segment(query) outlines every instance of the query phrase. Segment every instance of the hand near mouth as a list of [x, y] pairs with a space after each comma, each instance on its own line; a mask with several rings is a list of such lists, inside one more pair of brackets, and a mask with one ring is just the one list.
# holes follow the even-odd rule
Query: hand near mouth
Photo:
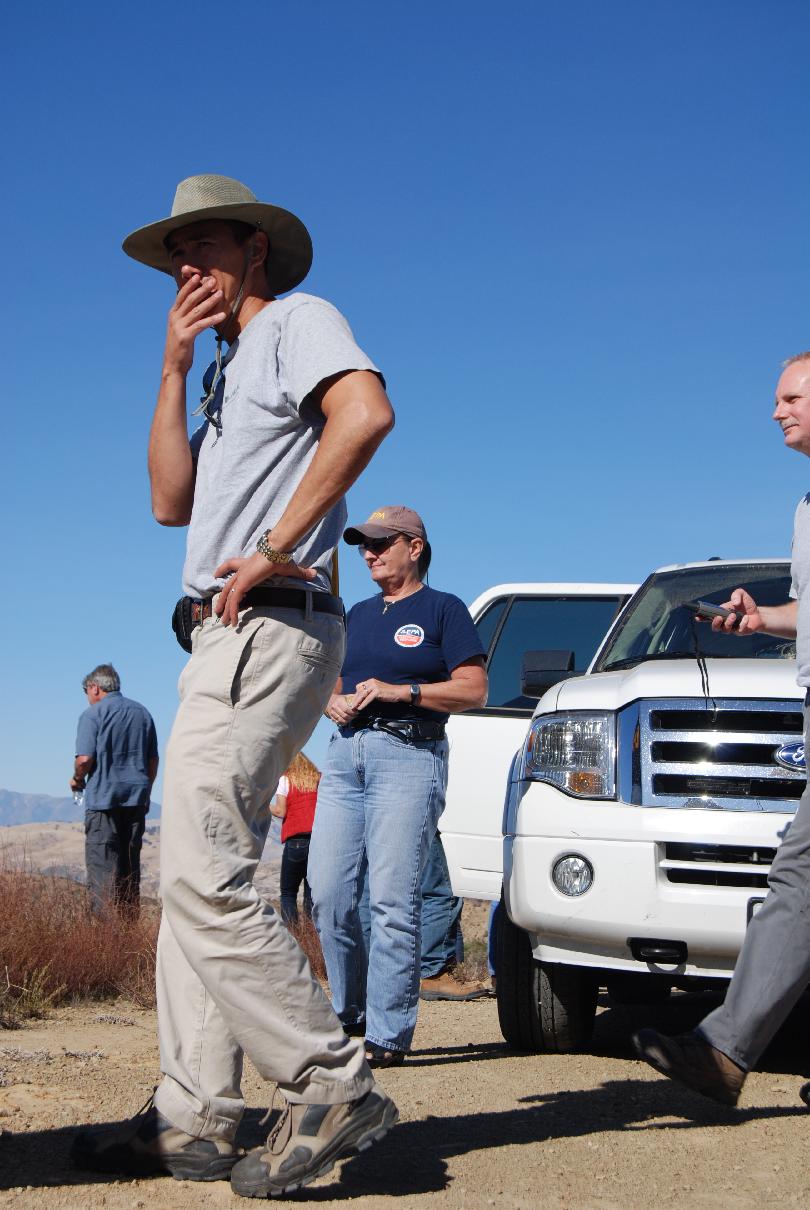
[[187, 376], [192, 364], [196, 337], [203, 331], [224, 322], [227, 317], [227, 311], [223, 309], [223, 297], [213, 277], [202, 277], [198, 271], [189, 266], [183, 266], [182, 274], [186, 279], [178, 291], [173, 305], [169, 312], [164, 364], [164, 369]]

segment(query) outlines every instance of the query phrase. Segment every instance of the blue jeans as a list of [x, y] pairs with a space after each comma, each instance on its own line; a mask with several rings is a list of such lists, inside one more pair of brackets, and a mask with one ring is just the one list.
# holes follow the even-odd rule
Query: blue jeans
[[[430, 847], [422, 879], [422, 940], [420, 964], [420, 979], [426, 979], [435, 976], [463, 961], [464, 946], [461, 925], [462, 899], [453, 895], [448, 868], [440, 835], [438, 831]], [[370, 917], [367, 863], [364, 863], [360, 876], [361, 880], [358, 908], [366, 949], [368, 948], [370, 935]]]
[[[407, 743], [384, 732], [367, 729], [353, 732], [346, 729], [333, 734], [319, 788], [318, 805], [311, 842], [308, 874], [313, 898], [313, 915], [321, 940], [335, 1011], [344, 1024], [366, 1023], [366, 1040], [390, 1050], [408, 1051], [416, 1024], [420, 975], [422, 875], [445, 801], [448, 747], [446, 739]], [[358, 909], [363, 860], [367, 860], [371, 922], [368, 961]]]
[[285, 923], [294, 924], [298, 921], [298, 911], [297, 900], [302, 881], [304, 886], [303, 909], [305, 916], [311, 916], [311, 894], [307, 877], [310, 837], [307, 833], [288, 838], [284, 843], [280, 874], [280, 902], [281, 916]]

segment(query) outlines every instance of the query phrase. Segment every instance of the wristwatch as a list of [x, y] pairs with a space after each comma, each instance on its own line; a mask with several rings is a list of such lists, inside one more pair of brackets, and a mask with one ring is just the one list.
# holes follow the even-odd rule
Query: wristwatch
[[421, 697], [421, 686], [417, 683], [412, 683], [410, 686], [410, 704], [413, 706], [417, 705]]
[[279, 551], [272, 547], [269, 541], [269, 536], [272, 531], [268, 529], [259, 538], [257, 544], [257, 549], [271, 564], [286, 564], [292, 561], [293, 557], [293, 553]]

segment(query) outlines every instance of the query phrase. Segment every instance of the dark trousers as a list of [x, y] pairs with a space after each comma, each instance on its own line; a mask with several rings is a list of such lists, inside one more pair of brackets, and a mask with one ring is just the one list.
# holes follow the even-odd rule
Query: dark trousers
[[[437, 831], [431, 845], [422, 878], [422, 938], [420, 962], [420, 979], [434, 977], [463, 961], [464, 947], [461, 923], [463, 899], [453, 895], [448, 868], [440, 835]], [[367, 954], [369, 945], [370, 925], [368, 865], [364, 858], [360, 873], [358, 896], [358, 911]]]
[[312, 900], [309, 884], [306, 878], [310, 843], [310, 834], [291, 837], [284, 842], [280, 875], [280, 902], [282, 919], [287, 923], [296, 923], [298, 919], [297, 899], [300, 886], [304, 883], [304, 896], [303, 909], [306, 916], [312, 917]]
[[106, 810], [88, 810], [85, 814], [85, 858], [91, 911], [95, 914], [101, 913], [112, 904], [123, 914], [137, 915], [139, 907], [140, 875], [140, 856], [147, 808], [114, 807]]

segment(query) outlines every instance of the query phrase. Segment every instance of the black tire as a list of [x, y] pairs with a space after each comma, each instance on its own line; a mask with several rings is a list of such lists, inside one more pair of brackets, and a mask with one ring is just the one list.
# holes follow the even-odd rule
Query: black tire
[[514, 1049], [526, 1051], [540, 1051], [544, 1049], [539, 1014], [538, 966], [533, 957], [528, 935], [510, 921], [502, 898], [494, 918], [495, 942], [496, 996], [500, 1028], [507, 1045]]
[[608, 995], [613, 1003], [620, 1006], [651, 1005], [664, 1003], [669, 997], [672, 989], [670, 984], [665, 977], [631, 972], [617, 972], [607, 978], [606, 985]]
[[598, 995], [598, 979], [594, 972], [588, 969], [560, 964], [539, 963], [539, 1001], [542, 1032], [546, 1050], [559, 1053], [578, 1051], [586, 1047], [592, 1038]]
[[582, 968], [537, 962], [533, 956], [528, 935], [509, 920], [502, 900], [495, 918], [496, 993], [500, 1028], [507, 1045], [514, 1049], [528, 1051], [572, 1052], [583, 1048], [592, 1038], [598, 990], [598, 978], [594, 972]]

